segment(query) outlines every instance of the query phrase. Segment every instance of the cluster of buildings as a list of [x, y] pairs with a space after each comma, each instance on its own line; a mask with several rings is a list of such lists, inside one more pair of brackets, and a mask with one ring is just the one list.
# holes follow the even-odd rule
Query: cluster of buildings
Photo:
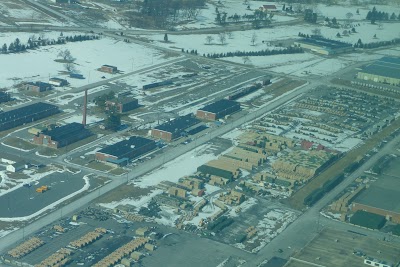
[[52, 90], [54, 85], [56, 87], [61, 87], [66, 86], [69, 84], [67, 80], [59, 78], [50, 78], [48, 83], [39, 81], [37, 82], [28, 82], [23, 84], [21, 88], [24, 90], [33, 92], [38, 93]]

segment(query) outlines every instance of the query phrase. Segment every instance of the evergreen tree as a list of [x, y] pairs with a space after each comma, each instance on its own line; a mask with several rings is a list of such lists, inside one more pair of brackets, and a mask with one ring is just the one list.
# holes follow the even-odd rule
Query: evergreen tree
[[2, 49], [2, 53], [7, 53], [8, 47], [7, 49], [7, 44], [3, 44]]
[[166, 32], [164, 36], [164, 41], [167, 42], [168, 42], [168, 36]]

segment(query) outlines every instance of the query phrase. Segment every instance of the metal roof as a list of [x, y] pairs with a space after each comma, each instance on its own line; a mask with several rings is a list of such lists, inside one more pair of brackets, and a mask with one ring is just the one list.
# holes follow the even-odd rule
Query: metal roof
[[239, 106], [241, 105], [238, 102], [230, 100], [224, 99], [222, 99], [220, 100], [205, 106], [199, 110], [208, 112], [213, 113], [217, 113], [232, 107]]
[[324, 47], [331, 49], [338, 49], [348, 47], [352, 47], [352, 44], [341, 42], [334, 40], [327, 39], [323, 38], [317, 38], [313, 37], [315, 38], [304, 38], [300, 40], [299, 40], [296, 42], [303, 43]]
[[155, 129], [176, 134], [178, 134], [182, 132], [186, 129], [200, 122], [200, 121], [191, 114], [187, 114], [187, 115], [179, 117], [173, 120], [167, 122], [155, 127]]
[[378, 60], [371, 64], [364, 67], [361, 72], [380, 76], [393, 78], [400, 79], [400, 58], [390, 57], [384, 57], [379, 60]]
[[133, 151], [140, 149], [142, 147], [147, 145], [151, 143], [155, 143], [153, 140], [145, 138], [138, 136], [133, 136], [128, 139], [129, 140], [124, 140], [116, 143], [112, 145], [105, 147], [97, 152], [101, 153], [114, 156], [118, 158], [122, 158]]
[[63, 141], [76, 140], [80, 135], [83, 139], [84, 138], [88, 136], [92, 134], [91, 133], [88, 129], [85, 129], [83, 125], [79, 123], [74, 122], [69, 124], [68, 124], [52, 129], [53, 130], [44, 131], [43, 134], [51, 137], [52, 140], [60, 142]]
[[40, 102], [32, 104], [26, 106], [15, 109], [1, 113], [0, 114], [0, 124], [5, 122], [12, 121], [16, 120], [17, 119], [25, 117], [29, 117], [33, 115], [38, 113], [45, 112], [48, 110], [58, 109], [58, 107], [54, 105], [49, 104], [47, 103]]

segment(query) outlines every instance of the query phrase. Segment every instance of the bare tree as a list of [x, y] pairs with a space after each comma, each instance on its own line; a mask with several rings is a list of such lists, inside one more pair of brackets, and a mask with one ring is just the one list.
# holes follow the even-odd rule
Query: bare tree
[[60, 51], [57, 56], [61, 58], [65, 61], [73, 62], [75, 59], [71, 54], [71, 52], [67, 49]]
[[227, 35], [229, 39], [233, 39], [234, 37], [233, 32], [229, 31], [228, 33], [227, 31]]
[[209, 35], [207, 36], [206, 37], [206, 41], [208, 45], [210, 45], [214, 39], [213, 36]]
[[243, 64], [246, 64], [251, 63], [250, 58], [248, 56], [244, 56], [243, 58], [242, 56]]
[[254, 31], [251, 37], [251, 42], [254, 47], [256, 40], [257, 42], [257, 35]]
[[64, 64], [64, 66], [65, 70], [69, 72], [70, 73], [74, 73], [76, 72], [76, 68], [74, 63], [70, 62], [68, 62]]
[[315, 36], [322, 36], [321, 31], [321, 29], [320, 28], [316, 28], [312, 30], [312, 34]]
[[218, 38], [221, 44], [224, 45], [226, 40], [226, 36], [225, 32], [222, 32], [218, 34]]
[[353, 13], [349, 12], [347, 14], [346, 12], [346, 17], [350, 22], [350, 20], [353, 16]]

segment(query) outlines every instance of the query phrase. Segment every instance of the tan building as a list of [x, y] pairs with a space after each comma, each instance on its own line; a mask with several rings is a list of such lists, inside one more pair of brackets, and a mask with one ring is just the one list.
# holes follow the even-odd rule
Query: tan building
[[398, 86], [400, 86], [400, 58], [390, 57], [384, 57], [380, 59], [369, 65], [365, 66], [362, 70], [358, 72], [357, 77], [359, 79], [367, 81], [371, 81], [381, 83]]

